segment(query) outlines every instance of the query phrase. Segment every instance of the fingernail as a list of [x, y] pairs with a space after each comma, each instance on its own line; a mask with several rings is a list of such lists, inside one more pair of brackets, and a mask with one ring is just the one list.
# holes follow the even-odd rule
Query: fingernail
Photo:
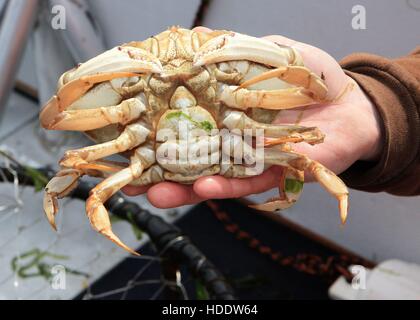
[[207, 198], [211, 198], [223, 196], [223, 188], [219, 181], [216, 179], [212, 177], [204, 177], [206, 178], [201, 178], [201, 179], [197, 185], [197, 189], [196, 191], [199, 196]]

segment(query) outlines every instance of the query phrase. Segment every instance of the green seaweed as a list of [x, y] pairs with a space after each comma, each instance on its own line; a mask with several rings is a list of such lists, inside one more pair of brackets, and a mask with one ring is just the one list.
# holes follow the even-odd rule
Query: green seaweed
[[38, 192], [44, 189], [48, 182], [48, 178], [40, 171], [34, 168], [27, 166], [23, 166], [25, 173], [25, 175], [32, 179], [34, 186], [35, 191]]
[[202, 281], [197, 280], [195, 281], [196, 287], [196, 299], [199, 300], [208, 300], [210, 299], [209, 294], [205, 287], [201, 282]]
[[290, 193], [294, 193], [296, 194], [300, 192], [303, 188], [303, 181], [301, 181], [294, 179], [286, 178], [285, 183], [285, 191]]
[[[51, 258], [57, 260], [66, 260], [70, 257], [51, 253], [47, 251], [42, 251], [38, 248], [34, 248], [26, 252], [14, 257], [11, 261], [11, 268], [19, 277], [23, 279], [35, 277], [42, 277], [49, 281], [52, 277], [51, 268], [52, 270], [53, 265], [43, 262], [43, 258]], [[80, 271], [73, 269], [68, 268], [64, 266], [67, 273], [75, 275], [89, 277], [90, 275]], [[23, 260], [28, 260], [24, 264]]]
[[214, 128], [212, 124], [208, 121], [207, 120], [203, 121], [200, 122], [193, 119], [192, 117], [181, 111], [170, 112], [166, 117], [166, 119], [170, 120], [171, 119], [179, 119], [182, 117], [186, 119], [198, 127], [208, 132], [209, 132]]

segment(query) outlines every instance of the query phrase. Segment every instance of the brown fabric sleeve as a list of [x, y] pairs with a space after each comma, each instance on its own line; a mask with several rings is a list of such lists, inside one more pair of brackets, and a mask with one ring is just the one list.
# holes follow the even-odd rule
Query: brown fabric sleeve
[[342, 174], [341, 177], [349, 187], [370, 192], [376, 192], [385, 191], [392, 194], [408, 196], [413, 195], [420, 195], [420, 50], [419, 46], [413, 53], [407, 56], [391, 60], [386, 58], [369, 54], [359, 53], [353, 54], [343, 59], [340, 63], [347, 75], [354, 79], [365, 92], [377, 108], [383, 122], [383, 127], [385, 143], [380, 160], [375, 162], [358, 161]]

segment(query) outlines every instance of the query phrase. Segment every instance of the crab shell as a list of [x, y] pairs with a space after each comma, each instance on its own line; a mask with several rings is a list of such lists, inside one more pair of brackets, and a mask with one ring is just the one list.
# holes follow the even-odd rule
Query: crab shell
[[[288, 208], [296, 202], [302, 190], [304, 171], [309, 170], [326, 190], [338, 199], [341, 218], [344, 223], [347, 215], [348, 191], [343, 182], [333, 173], [319, 163], [292, 151], [290, 144], [300, 142], [314, 144], [323, 142], [324, 135], [315, 127], [271, 124], [279, 110], [306, 106], [324, 101], [327, 95], [327, 88], [322, 79], [304, 66], [300, 54], [294, 49], [265, 40], [229, 31], [215, 31], [207, 33], [173, 27], [142, 42], [132, 42], [114, 48], [77, 66], [60, 76], [57, 92], [41, 111], [40, 122], [44, 128], [52, 130], [72, 130], [85, 132], [96, 144], [81, 149], [66, 151], [60, 162], [61, 169], [45, 188], [44, 207], [49, 222], [55, 229], [55, 216], [58, 210], [57, 199], [66, 196], [77, 184], [78, 179], [84, 175], [105, 178], [91, 192], [86, 204], [87, 215], [94, 229], [133, 254], [138, 254], [127, 246], [113, 233], [104, 202], [125, 185], [146, 185], [168, 180], [183, 183], [192, 183], [202, 176], [219, 174], [228, 177], [244, 178], [257, 174], [250, 166], [229, 161], [221, 161], [220, 147], [234, 145], [242, 150], [242, 158], [263, 161], [265, 170], [274, 164], [285, 168], [279, 182], [280, 197], [254, 207], [261, 210], [272, 211]], [[227, 133], [227, 139], [222, 142], [219, 134], [215, 134], [212, 129], [249, 130], [253, 136], [263, 132], [263, 155], [257, 153], [253, 145], [234, 133]], [[206, 149], [205, 155], [215, 161], [192, 161], [178, 152], [182, 149]], [[106, 160], [109, 156], [121, 153], [129, 162], [118, 162]], [[158, 156], [169, 150], [176, 151], [169, 160]], [[230, 160], [234, 157], [230, 147], [222, 154]], [[191, 137], [193, 129], [201, 129], [201, 137]], [[166, 129], [177, 133], [172, 136], [162, 134]]]

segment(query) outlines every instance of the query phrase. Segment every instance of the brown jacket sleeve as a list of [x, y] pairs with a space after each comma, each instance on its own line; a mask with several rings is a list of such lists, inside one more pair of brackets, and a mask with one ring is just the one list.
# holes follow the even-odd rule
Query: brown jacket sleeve
[[392, 194], [408, 196], [413, 195], [420, 195], [420, 46], [413, 53], [407, 56], [391, 60], [386, 58], [370, 54], [358, 53], [350, 55], [342, 60], [341, 64], [347, 75], [353, 78], [365, 92], [376, 106], [383, 122], [383, 129], [385, 136], [384, 148], [379, 162], [372, 162], [358, 161], [345, 171], [341, 176], [348, 186], [357, 189], [372, 192], [386, 191]]

